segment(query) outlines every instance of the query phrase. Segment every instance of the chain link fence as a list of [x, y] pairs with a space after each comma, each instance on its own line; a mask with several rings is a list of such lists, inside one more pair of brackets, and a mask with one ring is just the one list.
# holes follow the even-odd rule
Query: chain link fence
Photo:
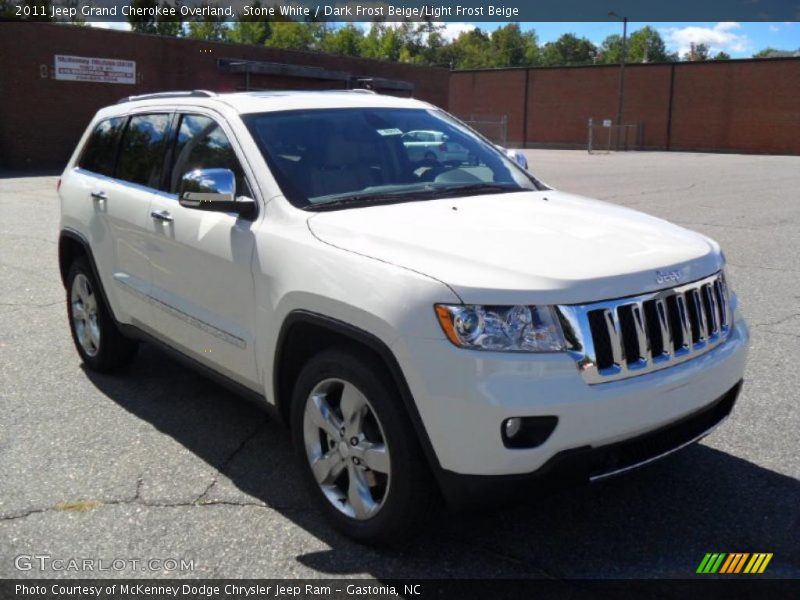
[[469, 115], [463, 115], [459, 117], [462, 121], [480, 133], [494, 143], [506, 147], [508, 138], [508, 115], [481, 115], [471, 114]]
[[615, 151], [628, 151], [639, 150], [641, 146], [642, 123], [630, 124], [613, 124], [612, 120], [595, 121], [591, 117], [588, 121], [588, 144], [587, 149], [590, 154], [605, 154]]

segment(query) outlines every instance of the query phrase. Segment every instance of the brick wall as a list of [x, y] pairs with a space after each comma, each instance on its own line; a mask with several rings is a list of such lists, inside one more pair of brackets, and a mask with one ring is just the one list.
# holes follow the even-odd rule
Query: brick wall
[[[217, 58], [235, 58], [314, 66], [332, 70], [349, 72], [356, 76], [385, 78], [412, 82], [415, 86], [414, 96], [444, 107], [448, 105], [448, 71], [444, 69], [224, 43], [215, 43], [53, 24], [3, 23], [0, 29], [0, 167], [43, 169], [62, 167], [71, 154], [77, 141], [96, 110], [125, 96], [164, 90], [205, 89], [216, 91], [232, 91], [243, 88], [245, 75], [219, 72]], [[134, 85], [62, 81], [40, 76], [41, 65], [52, 67], [56, 54], [136, 60], [138, 82]], [[344, 87], [344, 82], [285, 77], [252, 75], [250, 85], [255, 88], [282, 89]]]
[[[642, 124], [642, 146], [647, 149], [661, 149], [783, 154], [800, 154], [800, 59], [775, 59], [771, 60], [741, 60], [675, 64], [631, 65], [626, 67], [623, 122]], [[509, 114], [508, 145], [578, 148], [587, 146], [587, 120], [617, 119], [619, 66], [603, 66], [462, 71], [452, 73], [450, 80], [450, 107], [458, 115], [468, 115], [473, 112], [494, 115]], [[528, 80], [526, 108], [524, 80]]]

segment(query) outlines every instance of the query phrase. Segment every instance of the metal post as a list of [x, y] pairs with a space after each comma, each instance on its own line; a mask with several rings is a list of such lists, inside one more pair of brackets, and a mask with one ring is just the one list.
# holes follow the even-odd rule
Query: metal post
[[627, 35], [627, 17], [623, 17], [623, 34], [620, 67], [618, 109], [617, 120], [617, 124], [622, 125], [624, 105], [624, 79], [626, 55]]

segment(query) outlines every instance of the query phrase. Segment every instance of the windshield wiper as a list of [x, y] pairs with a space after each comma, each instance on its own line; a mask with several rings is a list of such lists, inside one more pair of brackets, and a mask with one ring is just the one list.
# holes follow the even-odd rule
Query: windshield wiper
[[503, 193], [527, 191], [515, 184], [488, 183], [483, 182], [479, 183], [453, 186], [430, 186], [423, 189], [418, 189], [410, 191], [401, 191], [370, 195], [366, 194], [349, 196], [325, 202], [315, 203], [302, 207], [303, 210], [315, 212], [351, 207], [364, 207], [375, 205], [397, 203], [409, 201], [434, 199], [462, 195], [473, 195], [483, 193]]
[[424, 190], [404, 191], [369, 195], [369, 194], [349, 196], [330, 201], [310, 204], [301, 208], [304, 210], [315, 211], [334, 210], [340, 208], [358, 206], [367, 206], [385, 204], [431, 198], [435, 190], [425, 189]]
[[471, 184], [450, 186], [442, 188], [436, 189], [436, 196], [441, 197], [457, 195], [462, 195], [486, 193], [501, 193], [531, 191], [514, 184], [495, 183], [485, 182]]

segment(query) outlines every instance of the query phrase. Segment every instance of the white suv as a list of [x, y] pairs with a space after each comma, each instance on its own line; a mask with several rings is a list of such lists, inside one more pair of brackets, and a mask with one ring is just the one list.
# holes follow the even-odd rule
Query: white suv
[[[438, 491], [451, 503], [464, 504], [475, 498], [507, 499], [510, 491], [530, 492], [604, 478], [652, 461], [701, 438], [727, 417], [736, 399], [744, 371], [748, 333], [723, 274], [724, 258], [717, 243], [701, 235], [629, 209], [552, 190], [452, 116], [424, 102], [353, 91], [214, 94], [198, 91], [133, 97], [97, 112], [60, 179], [61, 219], [59, 258], [75, 345], [86, 365], [105, 372], [132, 361], [138, 340], [150, 340], [262, 404], [288, 423], [307, 478], [328, 517], [346, 533], [361, 540], [387, 541], [411, 532]], [[437, 130], [470, 153], [465, 162], [423, 164], [409, 160], [403, 132]]]

